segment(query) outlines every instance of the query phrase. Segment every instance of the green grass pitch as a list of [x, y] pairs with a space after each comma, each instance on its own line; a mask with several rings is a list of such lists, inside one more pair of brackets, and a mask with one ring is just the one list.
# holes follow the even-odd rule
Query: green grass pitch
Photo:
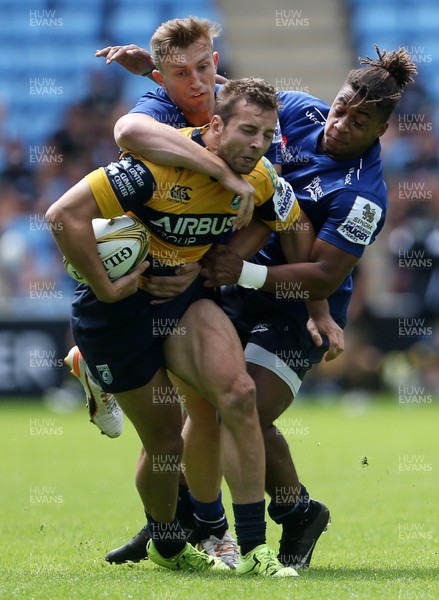
[[[144, 561], [136, 565], [111, 566], [104, 561], [105, 552], [124, 543], [144, 524], [142, 510], [133, 485], [133, 471], [140, 446], [132, 427], [127, 421], [123, 436], [115, 441], [102, 436], [88, 421], [85, 408], [66, 414], [51, 413], [40, 403], [0, 402], [0, 485], [1, 507], [0, 598], [59, 599], [131, 599], [164, 600], [229, 598], [239, 600], [337, 599], [372, 599], [439, 598], [439, 465], [438, 438], [439, 402], [434, 399], [430, 404], [406, 405], [398, 403], [398, 399], [386, 398], [365, 404], [337, 402], [329, 406], [300, 402], [281, 417], [280, 426], [285, 430], [302, 479], [313, 497], [323, 500], [331, 509], [333, 523], [317, 544], [311, 568], [292, 580], [240, 578], [233, 574], [197, 575], [166, 571]], [[268, 522], [268, 543], [277, 548], [279, 529], [272, 521]], [[231, 523], [230, 497], [224, 485], [224, 495]]]

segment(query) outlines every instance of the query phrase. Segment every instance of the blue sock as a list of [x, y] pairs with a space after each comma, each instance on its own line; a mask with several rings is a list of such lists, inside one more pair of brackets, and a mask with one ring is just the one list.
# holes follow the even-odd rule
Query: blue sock
[[235, 520], [235, 529], [237, 537], [237, 542], [240, 547], [243, 556], [252, 550], [257, 546], [266, 542], [265, 500], [249, 504], [233, 504], [233, 509]]
[[218, 538], [222, 538], [228, 527], [227, 519], [222, 502], [222, 495], [220, 491], [218, 498], [214, 501], [209, 503], [204, 503], [196, 500], [189, 491], [189, 495], [194, 508], [194, 515], [200, 540], [208, 539], [212, 534]]
[[309, 505], [309, 495], [304, 485], [300, 484], [301, 485], [299, 498], [295, 504], [287, 504], [287, 495], [285, 494], [280, 503], [272, 499], [268, 507], [268, 512], [271, 518], [278, 524], [287, 524], [296, 520], [301, 517], [308, 507]]
[[148, 527], [150, 536], [159, 554], [165, 558], [169, 558], [181, 552], [186, 544], [185, 534], [179, 523], [175, 518], [173, 522], [161, 522], [155, 521], [148, 513], [147, 515]]

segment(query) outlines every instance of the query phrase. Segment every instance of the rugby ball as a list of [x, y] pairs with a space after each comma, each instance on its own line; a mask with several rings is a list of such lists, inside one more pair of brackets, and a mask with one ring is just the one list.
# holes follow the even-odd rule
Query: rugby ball
[[[150, 235], [144, 224], [136, 218], [128, 215], [123, 215], [109, 220], [101, 218], [93, 219], [92, 224], [97, 244], [99, 255], [110, 279], [114, 280], [126, 274], [144, 260], [149, 252], [150, 242]], [[88, 283], [85, 279], [64, 256], [64, 266], [67, 272], [72, 278], [81, 283]]]

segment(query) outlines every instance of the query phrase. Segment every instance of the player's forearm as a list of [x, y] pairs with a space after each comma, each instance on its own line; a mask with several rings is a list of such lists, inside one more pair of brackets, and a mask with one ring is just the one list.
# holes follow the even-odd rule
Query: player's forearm
[[219, 179], [223, 177], [227, 168], [226, 163], [216, 155], [180, 133], [177, 129], [159, 122], [145, 115], [134, 113], [122, 117], [115, 125], [115, 138], [120, 147], [126, 150], [135, 152], [147, 159], [158, 164], [169, 166], [181, 167]]
[[308, 261], [311, 257], [313, 246], [316, 238], [313, 226], [311, 222], [302, 210], [300, 216], [289, 231], [279, 233], [280, 245], [288, 263], [299, 263]]
[[60, 250], [63, 255], [85, 279], [91, 286], [97, 297], [105, 296], [110, 290], [111, 283], [99, 257], [96, 248], [96, 242], [91, 223], [85, 223], [75, 219], [66, 209], [55, 204], [46, 212], [46, 217], [50, 223], [52, 234]]
[[297, 292], [297, 298], [304, 300], [323, 300], [333, 293], [339, 286], [341, 282], [326, 271], [323, 265], [319, 262], [311, 263], [285, 264], [269, 267], [267, 271], [267, 277], [263, 286], [262, 290], [275, 293], [278, 292], [288, 292], [292, 300], [295, 293], [292, 292]]
[[112, 285], [104, 268], [97, 251], [96, 239], [92, 227], [92, 218], [102, 216], [92, 198], [92, 202], [78, 203], [78, 198], [91, 194], [86, 181], [82, 180], [49, 208], [46, 213], [46, 218], [49, 224], [53, 236], [61, 252], [66, 258], [91, 286], [97, 297], [102, 298], [112, 294]]
[[247, 259], [253, 256], [268, 243], [271, 231], [266, 224], [254, 217], [248, 226], [234, 233], [227, 245], [231, 248], [243, 259]]

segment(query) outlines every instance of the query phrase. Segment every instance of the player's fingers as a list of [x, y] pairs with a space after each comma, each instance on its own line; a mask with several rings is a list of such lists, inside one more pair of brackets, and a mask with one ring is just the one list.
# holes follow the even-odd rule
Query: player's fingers
[[131, 293], [137, 292], [139, 276], [147, 269], [149, 265], [149, 261], [144, 261], [138, 265], [121, 278], [120, 279], [120, 285], [129, 289], [135, 290]]
[[322, 346], [323, 342], [322, 336], [316, 326], [312, 323], [308, 322], [307, 325], [307, 329], [312, 339], [314, 344], [318, 347]]
[[145, 49], [132, 44], [132, 45], [125, 46], [126, 50], [127, 53], [131, 55], [141, 55], [141, 56], [145, 55], [145, 53], [149, 54], [149, 52]]
[[329, 362], [333, 360], [339, 356], [344, 350], [344, 337], [339, 335], [330, 345], [330, 347], [326, 353], [325, 352], [324, 358], [325, 362]]
[[117, 62], [122, 60], [126, 55], [126, 51], [125, 47], [121, 47], [110, 56], [109, 57], [111, 60]]
[[142, 274], [142, 272], [146, 270], [150, 265], [150, 263], [148, 260], [144, 260], [131, 271], [132, 272], [136, 273], [138, 275]]
[[240, 207], [237, 215], [233, 223], [233, 229], [238, 230], [248, 225], [252, 218], [254, 207], [253, 196], [249, 197], [251, 198], [242, 199]]
[[108, 46], [102, 49], [97, 49], [95, 53], [95, 56], [100, 57], [106, 57], [108, 53], [111, 49], [111, 46]]
[[109, 49], [109, 50], [106, 57], [107, 58], [106, 62], [108, 63], [112, 62], [115, 58], [115, 55], [119, 52], [120, 48], [120, 46], [114, 46]]

